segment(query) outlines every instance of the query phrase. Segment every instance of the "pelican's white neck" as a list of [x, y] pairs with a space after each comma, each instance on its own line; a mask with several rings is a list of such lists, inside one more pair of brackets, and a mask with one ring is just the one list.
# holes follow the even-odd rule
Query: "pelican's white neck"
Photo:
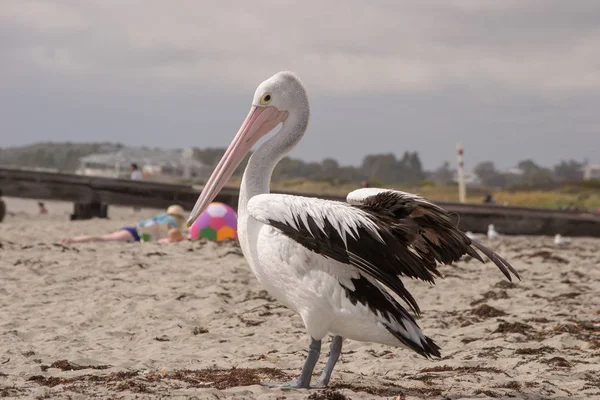
[[300, 141], [306, 130], [309, 118], [309, 108], [307, 103], [293, 110], [290, 110], [288, 118], [283, 123], [279, 132], [278, 132], [265, 142], [253, 153], [244, 172], [240, 188], [240, 194], [238, 206], [238, 213], [245, 212], [248, 200], [252, 197], [259, 194], [269, 193], [270, 189], [270, 182], [273, 170], [279, 161]]

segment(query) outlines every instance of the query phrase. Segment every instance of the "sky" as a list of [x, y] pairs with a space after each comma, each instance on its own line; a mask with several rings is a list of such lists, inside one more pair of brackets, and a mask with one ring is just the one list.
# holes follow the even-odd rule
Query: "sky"
[[153, 0], [2, 0], [0, 11], [0, 148], [42, 141], [116, 141], [129, 145], [173, 148], [228, 146], [247, 113], [257, 85], [280, 70], [293, 70], [306, 85], [311, 103], [311, 119], [308, 132], [290, 156], [316, 162], [331, 156], [343, 164], [358, 165], [366, 154], [418, 151], [425, 167], [432, 170], [446, 161], [456, 162], [456, 142], [463, 142], [467, 170], [482, 160], [492, 160], [499, 168], [507, 168], [528, 157], [545, 166], [567, 158], [600, 163], [600, 7], [597, 0], [427, 0], [313, 1], [255, 0], [251, 1]]

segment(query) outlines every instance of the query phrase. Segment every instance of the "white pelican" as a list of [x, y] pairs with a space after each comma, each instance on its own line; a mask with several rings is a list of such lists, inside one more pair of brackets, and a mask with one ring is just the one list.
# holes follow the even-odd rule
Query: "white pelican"
[[263, 385], [309, 388], [314, 367], [320, 355], [321, 341], [328, 334], [333, 335], [329, 358], [316, 387], [327, 386], [340, 353], [344, 338], [406, 347], [425, 357], [440, 357], [440, 349], [433, 340], [425, 336], [410, 313], [385, 290], [384, 285], [403, 300], [415, 314], [419, 313], [418, 304], [401, 282], [400, 275], [433, 283], [438, 263], [452, 263], [467, 254], [484, 262], [474, 248], [479, 249], [496, 264], [510, 281], [510, 272], [518, 277], [517, 273], [505, 260], [477, 242], [473, 242], [455, 227], [446, 211], [416, 195], [392, 190], [369, 188], [355, 190], [347, 195], [347, 203], [306, 197], [268, 193], [273, 168], [303, 137], [309, 121], [309, 103], [305, 87], [292, 72], [279, 72], [259, 85], [254, 95], [250, 112], [203, 189], [188, 220], [188, 227], [215, 197], [254, 144], [281, 123], [281, 129], [261, 145], [251, 156], [241, 182], [238, 209], [238, 237], [243, 254], [259, 282], [279, 301], [300, 315], [310, 337], [308, 355], [298, 379], [287, 383], [263, 383]]

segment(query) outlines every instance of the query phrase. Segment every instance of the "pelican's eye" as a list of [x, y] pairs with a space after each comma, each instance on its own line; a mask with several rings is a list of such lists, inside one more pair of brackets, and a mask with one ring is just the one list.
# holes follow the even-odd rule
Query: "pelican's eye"
[[270, 103], [272, 99], [272, 95], [270, 93], [266, 93], [261, 97], [260, 102], [262, 105], [266, 105]]

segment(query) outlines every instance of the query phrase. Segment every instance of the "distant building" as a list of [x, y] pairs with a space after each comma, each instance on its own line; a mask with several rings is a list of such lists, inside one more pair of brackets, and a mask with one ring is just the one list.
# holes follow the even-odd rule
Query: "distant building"
[[143, 173], [145, 180], [168, 181], [183, 180], [206, 181], [213, 170], [201, 162], [193, 159], [191, 149], [179, 150], [172, 150], [137, 148], [124, 148], [116, 152], [93, 154], [80, 158], [80, 166], [77, 173], [83, 175], [125, 178], [130, 178], [130, 163], [136, 163]]
[[521, 168], [517, 167], [512, 167], [502, 171], [503, 174], [508, 175], [519, 176], [519, 177], [524, 175], [524, 172]]
[[583, 180], [600, 179], [600, 165], [587, 163], [582, 169], [583, 173]]

